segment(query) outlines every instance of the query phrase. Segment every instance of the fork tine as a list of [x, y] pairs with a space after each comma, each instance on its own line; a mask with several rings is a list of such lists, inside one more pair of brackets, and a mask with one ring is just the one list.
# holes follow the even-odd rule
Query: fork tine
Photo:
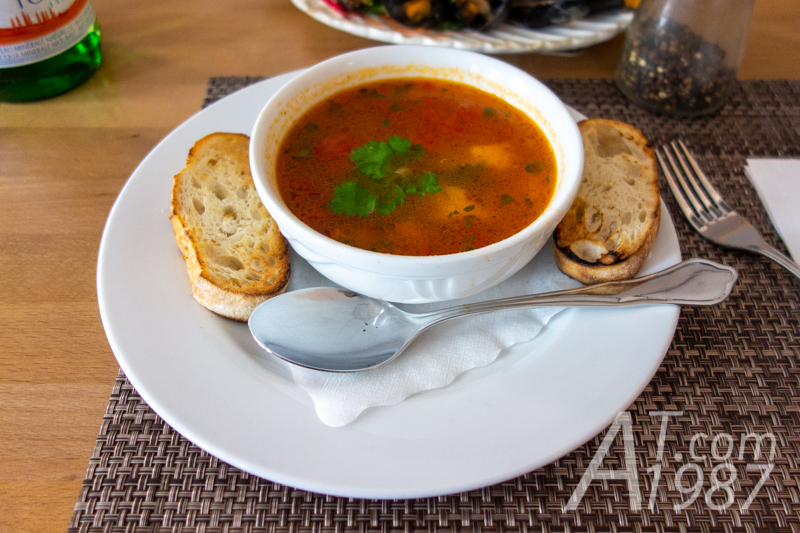
[[722, 197], [709, 181], [704, 173], [700, 168], [697, 162], [683, 142], [679, 140], [678, 143], [686, 159], [689, 163], [694, 171], [695, 175], [702, 185], [706, 192], [711, 198], [717, 207], [724, 213], [731, 212], [730, 208]]
[[660, 148], [669, 164], [665, 165], [662, 158], [662, 170], [670, 183], [673, 192], [677, 199], [678, 193], [691, 205], [687, 205], [689, 210], [683, 209], [686, 216], [690, 218], [697, 217], [701, 219], [700, 224], [702, 225], [709, 220], [705, 206], [698, 201], [691, 187], [686, 181], [683, 172], [674, 159], [667, 147]]
[[680, 208], [686, 217], [691, 221], [696, 215], [692, 207], [687, 200], [675, 178], [663, 158], [660, 149], [656, 148], [655, 152], [659, 165]]
[[706, 194], [701, 185], [697, 180], [692, 170], [678, 148], [675, 142], [673, 142], [669, 145], [678, 162], [688, 183], [690, 184], [695, 194], [706, 210], [713, 212], [715, 206], [714, 205]]

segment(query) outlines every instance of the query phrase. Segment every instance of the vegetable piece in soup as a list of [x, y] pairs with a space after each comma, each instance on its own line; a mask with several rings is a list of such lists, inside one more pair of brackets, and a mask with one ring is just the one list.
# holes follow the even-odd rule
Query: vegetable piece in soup
[[420, 78], [404, 78], [370, 83], [339, 92], [311, 108], [293, 126], [282, 142], [277, 163], [277, 180], [281, 196], [291, 211], [311, 228], [343, 243], [372, 251], [402, 255], [441, 255], [467, 251], [493, 244], [516, 233], [532, 223], [543, 212], [554, 194], [557, 172], [553, 151], [543, 132], [527, 115], [495, 96], [460, 83]]

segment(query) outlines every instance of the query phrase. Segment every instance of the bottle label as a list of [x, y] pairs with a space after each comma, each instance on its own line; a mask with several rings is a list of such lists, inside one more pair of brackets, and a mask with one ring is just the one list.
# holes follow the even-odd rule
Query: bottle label
[[70, 48], [86, 36], [97, 18], [88, 0], [0, 0], [0, 68], [16, 67], [37, 62], [54, 56]]

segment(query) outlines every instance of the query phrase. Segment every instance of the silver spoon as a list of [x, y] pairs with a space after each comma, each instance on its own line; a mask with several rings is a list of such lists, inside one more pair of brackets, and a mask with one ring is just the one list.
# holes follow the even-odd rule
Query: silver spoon
[[367, 297], [345, 289], [329, 288], [312, 288], [289, 292], [266, 301], [254, 310], [249, 320], [249, 326], [254, 338], [263, 349], [289, 362], [312, 369], [334, 372], [353, 372], [373, 369], [395, 359], [425, 328], [454, 318], [513, 308], [563, 306], [617, 306], [644, 305], [660, 303], [697, 306], [718, 304], [727, 298], [737, 277], [736, 269], [701, 259], [691, 259], [652, 275], [619, 282], [611, 282], [555, 292], [520, 296], [457, 306], [421, 314], [407, 313], [387, 302]]

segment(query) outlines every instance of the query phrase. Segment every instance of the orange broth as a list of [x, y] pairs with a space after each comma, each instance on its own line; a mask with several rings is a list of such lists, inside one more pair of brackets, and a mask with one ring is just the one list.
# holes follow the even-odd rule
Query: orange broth
[[[495, 96], [460, 83], [420, 78], [404, 78], [370, 83], [339, 92], [308, 110], [293, 126], [282, 142], [277, 161], [277, 181], [281, 196], [291, 211], [308, 226], [329, 237], [366, 250], [401, 255], [443, 255], [481, 248], [511, 236], [532, 223], [544, 210], [554, 194], [557, 172], [554, 152], [542, 131], [527, 115]], [[395, 202], [393, 211], [380, 215], [376, 210], [364, 216], [333, 213], [334, 193], [341, 184], [358, 182], [370, 190], [381, 183], [384, 191], [393, 191], [426, 173], [435, 173], [439, 192], [402, 194], [400, 203], [394, 193], [376, 192], [379, 201]], [[367, 177], [351, 158], [355, 149], [373, 141], [387, 143], [392, 136], [410, 141], [414, 157], [393, 154], [384, 178]]]

